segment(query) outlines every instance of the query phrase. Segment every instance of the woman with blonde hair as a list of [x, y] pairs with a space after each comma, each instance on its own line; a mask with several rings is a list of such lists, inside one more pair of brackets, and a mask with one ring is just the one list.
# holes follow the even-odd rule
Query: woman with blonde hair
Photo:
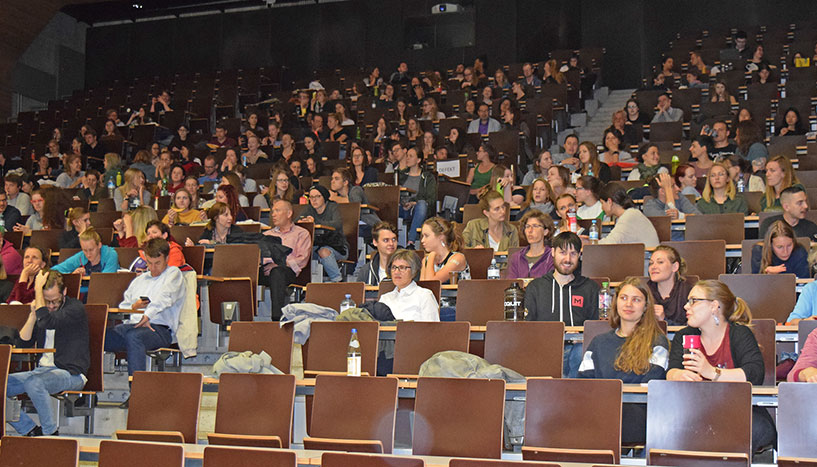
[[82, 170], [82, 157], [72, 154], [67, 156], [64, 163], [65, 167], [65, 171], [56, 178], [56, 186], [63, 188], [76, 188], [83, 182], [84, 173]]
[[115, 221], [113, 225], [116, 234], [115, 238], [118, 242], [119, 247], [141, 248], [148, 239], [146, 229], [148, 222], [159, 219], [156, 212], [151, 206], [141, 206], [131, 211], [123, 214], [122, 218]]
[[[578, 378], [618, 379], [627, 384], [642, 384], [654, 379], [664, 379], [668, 363], [669, 343], [659, 326], [655, 315], [653, 297], [649, 290], [644, 286], [639, 278], [629, 277], [621, 284], [612, 303], [609, 319], [611, 330], [594, 338], [588, 347], [578, 371]], [[629, 444], [646, 442], [646, 406], [642, 404], [631, 404], [625, 403], [622, 407], [622, 442]]]
[[127, 211], [145, 205], [149, 205], [152, 199], [152, 195], [145, 185], [145, 175], [140, 169], [130, 168], [125, 171], [123, 184], [113, 192], [115, 208], [119, 211]]
[[711, 166], [707, 175], [707, 180], [702, 192], [701, 198], [697, 202], [697, 207], [702, 214], [710, 214], [733, 213], [738, 212], [748, 215], [749, 211], [748, 205], [742, 194], [737, 192], [734, 182], [730, 179], [729, 168], [722, 162], [716, 162]]
[[551, 59], [546, 61], [543, 67], [544, 72], [543, 79], [543, 84], [547, 84], [552, 83], [557, 84], [561, 84], [565, 82], [565, 78], [563, 73], [559, 69], [556, 59]]
[[548, 182], [542, 178], [537, 178], [532, 182], [528, 188], [525, 200], [520, 211], [522, 216], [533, 210], [536, 210], [548, 215], [552, 213], [554, 209], [553, 198], [553, 191]]
[[444, 113], [440, 111], [435, 99], [432, 97], [426, 97], [423, 101], [421, 115], [419, 119], [424, 120], [438, 121], [446, 118]]
[[[747, 381], [755, 385], [763, 385], [765, 374], [764, 360], [754, 334], [750, 328], [752, 317], [750, 309], [744, 300], [735, 296], [725, 283], [715, 280], [705, 280], [697, 283], [689, 293], [686, 306], [687, 326], [675, 333], [671, 346], [667, 379], [677, 381]], [[774, 423], [765, 408], [754, 406], [752, 417], [752, 447], [756, 452], [775, 443], [776, 436]]]
[[766, 232], [762, 246], [755, 245], [752, 250], [752, 274], [775, 274], [792, 273], [801, 279], [810, 278], [808, 259], [808, 253], [804, 247], [800, 245], [795, 236], [793, 228], [784, 220], [779, 220], [772, 223]]
[[649, 277], [647, 285], [651, 292], [655, 303], [655, 312], [657, 319], [666, 321], [670, 325], [686, 325], [686, 313], [684, 307], [689, 292], [694, 285], [685, 279], [686, 265], [684, 260], [676, 249], [667, 245], [658, 245], [650, 256], [648, 269]]
[[787, 158], [781, 155], [778, 155], [771, 158], [766, 164], [766, 185], [765, 194], [761, 199], [760, 203], [762, 211], [778, 211], [782, 210], [780, 195], [783, 190], [791, 186], [802, 186], [797, 178], [791, 163]]

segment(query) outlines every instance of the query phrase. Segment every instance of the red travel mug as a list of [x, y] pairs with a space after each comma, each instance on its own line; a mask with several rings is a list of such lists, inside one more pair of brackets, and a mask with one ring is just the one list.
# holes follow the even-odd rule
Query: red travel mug
[[690, 354], [692, 349], [701, 349], [701, 339], [700, 335], [683, 335], [683, 340], [684, 354]]

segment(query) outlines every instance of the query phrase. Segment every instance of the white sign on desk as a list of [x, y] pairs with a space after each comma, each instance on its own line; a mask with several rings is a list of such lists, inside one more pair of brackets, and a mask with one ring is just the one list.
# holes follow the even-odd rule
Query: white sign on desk
[[441, 175], [445, 175], [452, 178], [456, 178], [460, 177], [460, 160], [444, 160], [437, 162], [437, 173]]

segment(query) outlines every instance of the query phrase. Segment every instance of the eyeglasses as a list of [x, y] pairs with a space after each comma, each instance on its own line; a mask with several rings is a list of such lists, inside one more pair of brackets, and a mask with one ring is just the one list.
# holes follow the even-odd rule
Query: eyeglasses
[[282, 183], [286, 182], [287, 184], [289, 181], [289, 179], [287, 178], [283, 178], [281, 179], [277, 179], [276, 182]]
[[46, 299], [44, 300], [46, 305], [47, 306], [51, 305], [56, 306], [61, 306], [64, 300], [64, 296], [60, 296], [58, 299], [54, 300], [50, 300]]
[[540, 224], [526, 224], [524, 227], [525, 230], [531, 229], [531, 230], [535, 229], [544, 228], [544, 226]]
[[391, 271], [393, 271], [406, 272], [411, 270], [411, 267], [407, 265], [392, 265], [391, 267]]
[[701, 298], [690, 297], [687, 302], [687, 303], [690, 307], [694, 306], [697, 302], [706, 301], [712, 301], [711, 299]]
[[321, 195], [310, 195], [309, 198], [311, 200], [316, 200], [321, 199], [324, 197]]

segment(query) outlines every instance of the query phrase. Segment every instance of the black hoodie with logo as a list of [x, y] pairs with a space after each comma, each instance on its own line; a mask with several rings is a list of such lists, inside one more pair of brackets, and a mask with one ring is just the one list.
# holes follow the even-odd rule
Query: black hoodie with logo
[[595, 320], [599, 318], [599, 308], [598, 303], [600, 287], [596, 282], [580, 275], [575, 276], [571, 282], [562, 286], [555, 280], [554, 272], [550, 272], [545, 275], [532, 281], [527, 287], [525, 293], [525, 307], [528, 313], [526, 319], [530, 321], [562, 321], [567, 326], [582, 326], [585, 320]]

